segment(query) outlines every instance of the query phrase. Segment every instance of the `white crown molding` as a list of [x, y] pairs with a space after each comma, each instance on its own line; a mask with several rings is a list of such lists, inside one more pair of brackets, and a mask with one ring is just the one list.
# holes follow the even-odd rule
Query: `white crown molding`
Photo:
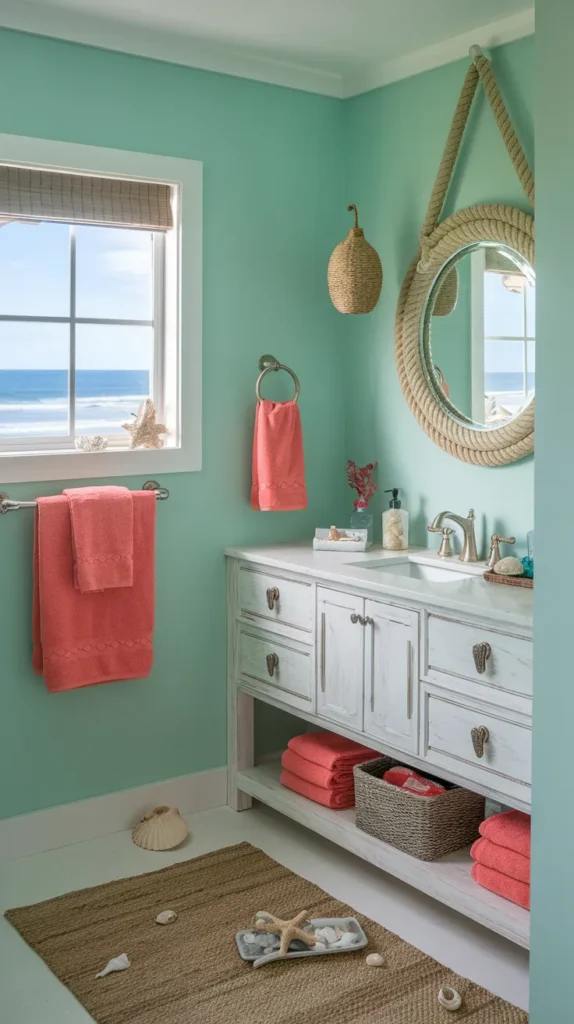
[[197, 40], [182, 33], [164, 32], [135, 24], [96, 17], [68, 9], [21, 0], [0, 0], [0, 26], [11, 29], [75, 42], [109, 50], [122, 52], [214, 72], [338, 98], [342, 98], [342, 76], [324, 70], [248, 52], [242, 47]]
[[154, 806], [165, 805], [176, 806], [184, 816], [221, 806], [227, 803], [227, 767], [215, 769], [175, 778], [0, 820], [0, 862], [31, 855], [130, 829]]
[[0, 0], [0, 26], [7, 28], [192, 67], [204, 70], [338, 98], [348, 98], [466, 57], [472, 43], [489, 49], [534, 33], [534, 7], [389, 61], [366, 64], [343, 75], [310, 66], [249, 52], [242, 47], [197, 40], [180, 33], [164, 32], [130, 23], [101, 18], [76, 11], [25, 0]]
[[534, 8], [532, 7], [517, 14], [488, 24], [393, 60], [365, 66], [345, 76], [342, 91], [343, 98], [349, 98], [458, 60], [467, 56], [471, 45], [476, 44], [486, 49], [490, 49], [525, 37], [533, 34], [535, 30], [535, 17]]

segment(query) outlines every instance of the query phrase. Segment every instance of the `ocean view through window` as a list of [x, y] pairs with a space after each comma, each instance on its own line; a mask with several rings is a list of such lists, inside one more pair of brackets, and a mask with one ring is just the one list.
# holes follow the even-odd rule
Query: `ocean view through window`
[[0, 225], [0, 445], [18, 449], [72, 446], [76, 434], [103, 434], [111, 445], [127, 446], [127, 435], [121, 428], [145, 397], [152, 396], [161, 412], [157, 350], [163, 340], [157, 307], [161, 302], [164, 272], [164, 235], [159, 232], [56, 222], [8, 221]]

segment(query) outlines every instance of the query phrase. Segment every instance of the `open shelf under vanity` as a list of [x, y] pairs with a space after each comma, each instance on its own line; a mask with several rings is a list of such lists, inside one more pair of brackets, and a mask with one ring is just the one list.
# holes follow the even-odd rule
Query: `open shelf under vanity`
[[280, 762], [260, 765], [238, 773], [237, 783], [240, 790], [351, 852], [379, 868], [525, 948], [529, 948], [530, 918], [529, 912], [478, 886], [470, 876], [471, 862], [468, 847], [433, 863], [421, 861], [358, 829], [355, 823], [355, 809], [332, 810], [312, 802], [280, 785]]

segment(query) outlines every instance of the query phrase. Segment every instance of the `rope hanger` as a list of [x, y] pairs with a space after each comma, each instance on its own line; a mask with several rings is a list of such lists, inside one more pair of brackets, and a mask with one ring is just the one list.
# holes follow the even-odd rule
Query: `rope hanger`
[[480, 47], [474, 46], [469, 50], [472, 61], [464, 80], [432, 191], [423, 227], [419, 238], [421, 253], [417, 268], [421, 273], [429, 269], [432, 249], [431, 237], [439, 222], [475, 94], [479, 81], [483, 86], [506, 148], [530, 205], [534, 210], [535, 202], [534, 177], [523, 149], [516, 134], [498, 87], [490, 61], [485, 57]]

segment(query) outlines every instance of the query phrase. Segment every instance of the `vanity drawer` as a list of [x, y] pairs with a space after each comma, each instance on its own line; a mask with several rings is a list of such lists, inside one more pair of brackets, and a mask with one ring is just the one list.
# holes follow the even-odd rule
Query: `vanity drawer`
[[240, 627], [239, 636], [239, 670], [241, 679], [249, 684], [250, 688], [275, 697], [291, 706], [308, 711], [312, 711], [314, 688], [313, 683], [314, 649], [301, 644], [268, 634], [253, 632], [247, 627]]
[[[532, 696], [532, 641], [435, 616], [431, 614], [427, 620], [426, 664], [423, 671], [424, 676], [431, 681], [440, 682], [441, 674], [460, 677], [528, 697]], [[482, 663], [481, 656], [487, 655]]]
[[307, 642], [311, 642], [314, 623], [313, 585], [284, 578], [273, 573], [268, 574], [246, 566], [241, 566], [239, 574], [239, 603], [240, 615], [245, 618], [255, 617], [262, 620], [266, 620], [266, 624], [277, 623], [283, 626], [301, 630], [308, 634]]
[[531, 777], [531, 728], [503, 717], [496, 708], [476, 702], [464, 704], [449, 696], [425, 691], [425, 754], [434, 766], [443, 767], [468, 779], [471, 786], [473, 781], [498, 792], [528, 802]]

